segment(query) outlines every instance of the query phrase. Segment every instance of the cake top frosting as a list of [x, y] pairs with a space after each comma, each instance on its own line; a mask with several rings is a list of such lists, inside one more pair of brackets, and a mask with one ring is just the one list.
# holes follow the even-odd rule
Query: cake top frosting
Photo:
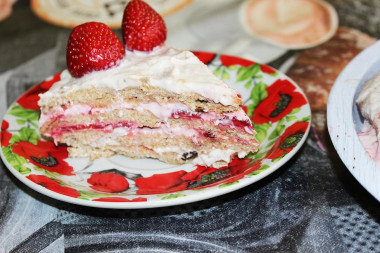
[[221, 80], [215, 76], [213, 74], [206, 65], [201, 62], [192, 52], [163, 45], [156, 48], [149, 53], [137, 51], [132, 51], [126, 50], [126, 55], [120, 62], [118, 66], [105, 70], [91, 72], [79, 78], [75, 78], [65, 69], [61, 74], [61, 80], [54, 84], [49, 91], [41, 95], [40, 103], [43, 104], [45, 99], [49, 99], [53, 96], [64, 95], [79, 89], [104, 88], [119, 90], [129, 87], [136, 87], [144, 84], [154, 87], [158, 87], [177, 94], [186, 93], [196, 93], [218, 103], [225, 105], [239, 106], [237, 92], [230, 88]]

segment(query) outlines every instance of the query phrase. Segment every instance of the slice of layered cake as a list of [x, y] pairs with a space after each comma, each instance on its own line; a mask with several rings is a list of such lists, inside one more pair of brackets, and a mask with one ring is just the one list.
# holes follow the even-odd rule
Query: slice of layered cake
[[[68, 70], [62, 71], [60, 81], [55, 83], [49, 91], [41, 95], [39, 103], [41, 107], [40, 131], [43, 136], [54, 139], [55, 143], [68, 145], [71, 157], [108, 157], [118, 153], [133, 158], [151, 157], [173, 164], [180, 164], [190, 162], [201, 165], [217, 167], [225, 166], [236, 155], [242, 158], [250, 152], [256, 152], [259, 145], [254, 137], [255, 133], [250, 120], [241, 107], [242, 102], [237, 93], [212, 74], [208, 68], [193, 53], [169, 47], [163, 44], [166, 37], [166, 29], [161, 17], [140, 0], [133, 0], [126, 6], [123, 22], [123, 34], [126, 50], [120, 45], [116, 35], [104, 25], [100, 23], [87, 23], [75, 28], [70, 36], [67, 49], [67, 60]], [[144, 24], [150, 27], [154, 19], [153, 32], [137, 33], [136, 30], [144, 28]], [[139, 27], [132, 27], [137, 22]]]

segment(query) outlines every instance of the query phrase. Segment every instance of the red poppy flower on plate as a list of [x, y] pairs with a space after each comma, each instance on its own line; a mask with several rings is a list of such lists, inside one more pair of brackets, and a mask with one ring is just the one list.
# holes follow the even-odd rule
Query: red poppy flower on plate
[[0, 138], [1, 144], [2, 147], [9, 146], [9, 142], [12, 137], [12, 134], [6, 131], [9, 127], [9, 123], [5, 120], [3, 120], [1, 126]]
[[24, 108], [34, 110], [39, 110], [40, 108], [37, 103], [38, 103], [39, 99], [39, 94], [41, 94], [45, 92], [50, 89], [51, 86], [56, 82], [60, 80], [60, 74], [62, 73], [58, 73], [48, 80], [44, 81], [41, 83], [35, 86], [29, 90], [15, 102], [19, 104]]
[[269, 66], [262, 64], [260, 66], [262, 72], [269, 74], [273, 74], [276, 73], [276, 70]]
[[207, 65], [208, 64], [215, 58], [216, 54], [214, 53], [206, 52], [194, 51], [193, 54], [198, 57], [199, 60], [203, 62], [203, 63]]
[[241, 106], [243, 110], [247, 115], [248, 111], [248, 106], [244, 105]]
[[[207, 169], [209, 170], [203, 171], [198, 177], [193, 179], [192, 181], [201, 181], [206, 182], [209, 175], [212, 175], [212, 179], [207, 183], [203, 185], [199, 185], [193, 189], [196, 189], [218, 185], [224, 183], [232, 183], [242, 178], [246, 175], [260, 168], [261, 166], [261, 160], [252, 161], [251, 159], [239, 159], [236, 155], [228, 166], [223, 167], [218, 169], [214, 169], [213, 171], [209, 168], [202, 166], [197, 166], [197, 170], [200, 171]], [[219, 179], [215, 174], [219, 174], [222, 175]], [[210, 173], [215, 172], [214, 175]], [[199, 184], [196, 183], [195, 186]]]
[[57, 181], [53, 180], [48, 177], [43, 175], [38, 175], [32, 174], [25, 177], [37, 184], [57, 193], [76, 198], [81, 196], [77, 190], [69, 187], [61, 186]]
[[[147, 195], [150, 194], [158, 194], [174, 192], [189, 189], [197, 189], [207, 187], [209, 187], [223, 183], [229, 183], [234, 182], [255, 170], [259, 169], [261, 165], [261, 161], [256, 161], [252, 163], [250, 159], [240, 159], [236, 156], [228, 166], [218, 169], [210, 167], [199, 166], [194, 170], [190, 172], [186, 172], [182, 170], [170, 173], [160, 174], [156, 174], [150, 177], [142, 177], [135, 180], [135, 182], [139, 189], [138, 188], [137, 194]], [[212, 173], [218, 173], [219, 177]]]
[[287, 80], [281, 80], [281, 79], [266, 88], [268, 96], [259, 103], [255, 109], [253, 113], [252, 119], [255, 124], [263, 124], [269, 122], [276, 122], [278, 121], [292, 111], [293, 109], [298, 108], [306, 104], [307, 102], [304, 96], [300, 92], [296, 91], [296, 87], [292, 83]]
[[87, 179], [87, 182], [92, 185], [90, 187], [95, 190], [103, 192], [107, 192], [111, 193], [120, 192], [127, 190], [129, 188], [129, 184], [127, 180], [124, 176], [118, 174], [112, 173], [101, 173], [97, 172], [93, 174], [92, 174], [90, 178]]
[[68, 158], [68, 152], [66, 147], [61, 146], [57, 146], [52, 142], [37, 140], [37, 146], [29, 142], [23, 141], [18, 142], [14, 145], [12, 145], [13, 152], [27, 159], [31, 163], [39, 167], [49, 171], [58, 173], [62, 175], [74, 175], [73, 169], [64, 159]]
[[245, 67], [247, 67], [255, 64], [257, 63], [246, 59], [245, 59], [238, 57], [227, 55], [221, 55], [220, 59], [222, 64], [223, 65], [227, 67], [234, 65], [239, 65]]
[[101, 198], [93, 199], [93, 201], [106, 202], [146, 202], [147, 200], [147, 198], [143, 198], [141, 197], [132, 199], [128, 199], [121, 197], [104, 197], [106, 198]]
[[135, 183], [138, 187], [137, 194], [145, 195], [152, 194], [156, 194], [173, 192], [178, 191], [185, 190], [188, 184], [188, 182], [182, 180], [181, 177], [187, 173], [182, 170], [174, 172], [170, 173], [159, 174], [155, 174], [149, 177], [142, 177], [135, 179]]
[[288, 127], [285, 131], [276, 141], [269, 152], [267, 153], [266, 158], [271, 159], [275, 159], [281, 157], [286, 154], [290, 152], [300, 141], [304, 135], [308, 127], [309, 123], [307, 122], [297, 122], [292, 125]]

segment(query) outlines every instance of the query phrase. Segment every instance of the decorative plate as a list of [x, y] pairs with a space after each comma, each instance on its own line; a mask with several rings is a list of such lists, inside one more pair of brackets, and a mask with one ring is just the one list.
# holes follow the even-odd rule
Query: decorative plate
[[42, 139], [38, 129], [39, 108], [37, 104], [39, 94], [49, 89], [53, 83], [59, 79], [59, 74], [33, 87], [12, 104], [5, 115], [1, 125], [1, 157], [8, 168], [18, 179], [36, 191], [56, 199], [81, 205], [106, 208], [149, 208], [176, 205], [197, 201], [225, 194], [253, 183], [272, 173], [287, 161], [298, 151], [305, 140], [309, 131], [311, 114], [309, 105], [305, 96], [297, 85], [287, 77], [268, 66], [232, 56], [201, 52], [194, 52], [212, 70], [214, 74], [222, 79], [231, 87], [238, 91], [244, 101], [244, 107], [251, 118], [257, 133], [256, 137], [261, 146], [257, 153], [249, 154], [243, 159], [234, 158], [228, 166], [217, 169], [191, 165], [171, 165], [152, 159], [141, 159], [133, 160], [123, 156], [116, 156], [91, 161], [87, 158], [68, 158], [67, 147], [57, 146], [52, 142]]
[[380, 41], [362, 52], [351, 61], [342, 72], [337, 79], [330, 93], [327, 108], [328, 130], [334, 146], [342, 160], [348, 169], [364, 188], [380, 201], [380, 169], [369, 156], [359, 140], [358, 133], [360, 131], [363, 121], [361, 117], [355, 102], [365, 82], [380, 71], [380, 59], [378, 53], [380, 49]]

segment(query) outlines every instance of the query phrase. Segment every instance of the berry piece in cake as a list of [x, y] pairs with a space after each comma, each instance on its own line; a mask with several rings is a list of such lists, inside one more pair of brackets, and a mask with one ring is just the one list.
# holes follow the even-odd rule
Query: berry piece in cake
[[68, 69], [72, 76], [77, 78], [94, 71], [104, 70], [114, 66], [118, 65], [120, 60], [125, 56], [125, 49], [123, 44], [114, 32], [105, 24], [96, 22], [88, 22], [75, 27], [70, 34], [67, 46], [66, 58]]
[[122, 31], [124, 43], [128, 49], [132, 51], [135, 50], [148, 52], [153, 50], [153, 48], [161, 45], [166, 41], [167, 31], [165, 23], [162, 17], [153, 9], [146, 3], [140, 0], [133, 0], [128, 3], [125, 9], [122, 24]]

